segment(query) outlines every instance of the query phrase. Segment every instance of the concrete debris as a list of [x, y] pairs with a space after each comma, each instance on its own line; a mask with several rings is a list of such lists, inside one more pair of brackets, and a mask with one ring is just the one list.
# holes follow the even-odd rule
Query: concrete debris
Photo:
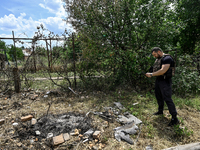
[[114, 103], [120, 110], [124, 110], [125, 109], [123, 105], [119, 102], [114, 102]]
[[131, 114], [127, 112], [125, 113], [123, 114], [125, 115], [119, 115], [118, 118], [119, 122], [123, 123], [124, 124], [131, 122], [133, 122], [133, 120], [136, 125], [139, 124], [143, 123], [142, 122], [141, 120]]
[[37, 122], [38, 121], [34, 118], [32, 118], [31, 121], [31, 125], [35, 125]]
[[117, 139], [120, 143], [121, 139], [129, 143], [129, 144], [133, 144], [133, 141], [130, 139], [129, 134], [132, 135], [132, 134], [136, 134], [138, 129], [138, 127], [134, 124], [134, 120], [133, 122], [125, 124], [124, 126], [121, 126], [114, 129], [115, 133], [114, 134], [116, 139]]
[[63, 136], [65, 141], [70, 140], [70, 135], [68, 133], [64, 133]]
[[131, 139], [130, 138], [129, 134], [125, 134], [125, 133], [120, 131], [116, 131], [114, 134], [116, 139], [117, 139], [120, 143], [122, 139], [123, 140], [129, 143], [129, 144], [133, 144], [133, 140]]
[[41, 134], [40, 131], [35, 131], [36, 135], [40, 135]]
[[148, 145], [145, 150], [153, 150], [153, 146], [152, 145]]
[[162, 150], [200, 150], [200, 142], [196, 143], [192, 143], [184, 145], [182, 145], [178, 146], [165, 149]]
[[104, 107], [104, 108], [105, 111], [109, 111], [116, 115], [119, 115], [120, 114], [120, 110], [110, 107]]
[[92, 128], [90, 129], [86, 132], [83, 134], [83, 136], [89, 138], [94, 132], [94, 130]]
[[123, 126], [115, 128], [114, 131], [119, 131], [129, 134], [133, 134], [137, 133], [138, 128], [139, 129], [134, 123], [135, 122], [130, 122], [132, 123], [128, 123]]
[[114, 116], [112, 112], [106, 111], [104, 112], [93, 112], [94, 115], [98, 115], [105, 120], [113, 123], [114, 121]]

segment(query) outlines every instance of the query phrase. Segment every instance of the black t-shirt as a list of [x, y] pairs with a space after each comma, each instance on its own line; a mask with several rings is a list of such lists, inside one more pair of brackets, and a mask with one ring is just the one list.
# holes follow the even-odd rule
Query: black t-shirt
[[166, 56], [163, 58], [162, 58], [161, 62], [161, 66], [164, 64], [170, 64], [170, 67], [173, 61], [173, 59], [168, 55]]
[[[162, 65], [166, 64], [170, 64], [170, 67], [172, 67], [174, 62], [171, 56], [168, 55], [166, 56], [163, 58], [162, 57], [161, 64], [161, 68], [162, 66]], [[162, 80], [164, 80], [164, 76], [162, 74], [161, 76], [157, 76], [157, 79]]]

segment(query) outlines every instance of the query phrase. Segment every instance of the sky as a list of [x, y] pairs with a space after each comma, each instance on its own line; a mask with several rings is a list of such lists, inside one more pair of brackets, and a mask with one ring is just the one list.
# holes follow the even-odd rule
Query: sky
[[[67, 13], [64, 8], [62, 0], [0, 0], [0, 37], [12, 37], [12, 31], [14, 31], [15, 37], [27, 37], [32, 38], [37, 30], [37, 26], [40, 26], [40, 24], [43, 24], [45, 28], [55, 33], [56, 34], [60, 35], [66, 30], [64, 29], [71, 30], [73, 28], [62, 19], [66, 19], [67, 15]], [[3, 40], [8, 44], [13, 44], [13, 40]]]

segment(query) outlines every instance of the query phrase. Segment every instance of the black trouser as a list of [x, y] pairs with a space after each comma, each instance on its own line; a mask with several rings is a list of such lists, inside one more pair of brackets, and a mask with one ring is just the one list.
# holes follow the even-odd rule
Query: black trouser
[[172, 118], [175, 118], [177, 116], [177, 112], [175, 106], [171, 97], [172, 95], [172, 87], [171, 89], [172, 84], [172, 80], [171, 79], [167, 79], [159, 80], [161, 79], [156, 79], [155, 86], [155, 94], [157, 101], [159, 108], [158, 106], [158, 111], [161, 111], [162, 112], [164, 108], [164, 101], [165, 101], [168, 107], [169, 111], [172, 116]]

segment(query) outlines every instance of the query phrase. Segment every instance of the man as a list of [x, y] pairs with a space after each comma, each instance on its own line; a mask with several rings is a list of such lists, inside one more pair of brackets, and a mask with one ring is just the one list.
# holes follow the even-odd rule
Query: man
[[156, 59], [156, 60], [153, 66], [153, 71], [151, 74], [150, 72], [146, 73], [146, 76], [149, 77], [156, 76], [155, 89], [155, 95], [157, 100], [158, 106], [158, 112], [154, 113], [154, 115], [162, 115], [163, 113], [164, 105], [164, 101], [166, 102], [169, 111], [172, 116], [171, 122], [167, 125], [169, 126], [173, 126], [179, 124], [179, 120], [177, 118], [177, 112], [175, 106], [171, 97], [172, 93], [172, 87], [171, 89], [172, 83], [172, 82], [171, 78], [174, 72], [174, 62], [173, 58], [169, 55], [168, 54], [164, 54], [162, 50], [158, 47], [154, 47], [152, 50], [152, 54]]

